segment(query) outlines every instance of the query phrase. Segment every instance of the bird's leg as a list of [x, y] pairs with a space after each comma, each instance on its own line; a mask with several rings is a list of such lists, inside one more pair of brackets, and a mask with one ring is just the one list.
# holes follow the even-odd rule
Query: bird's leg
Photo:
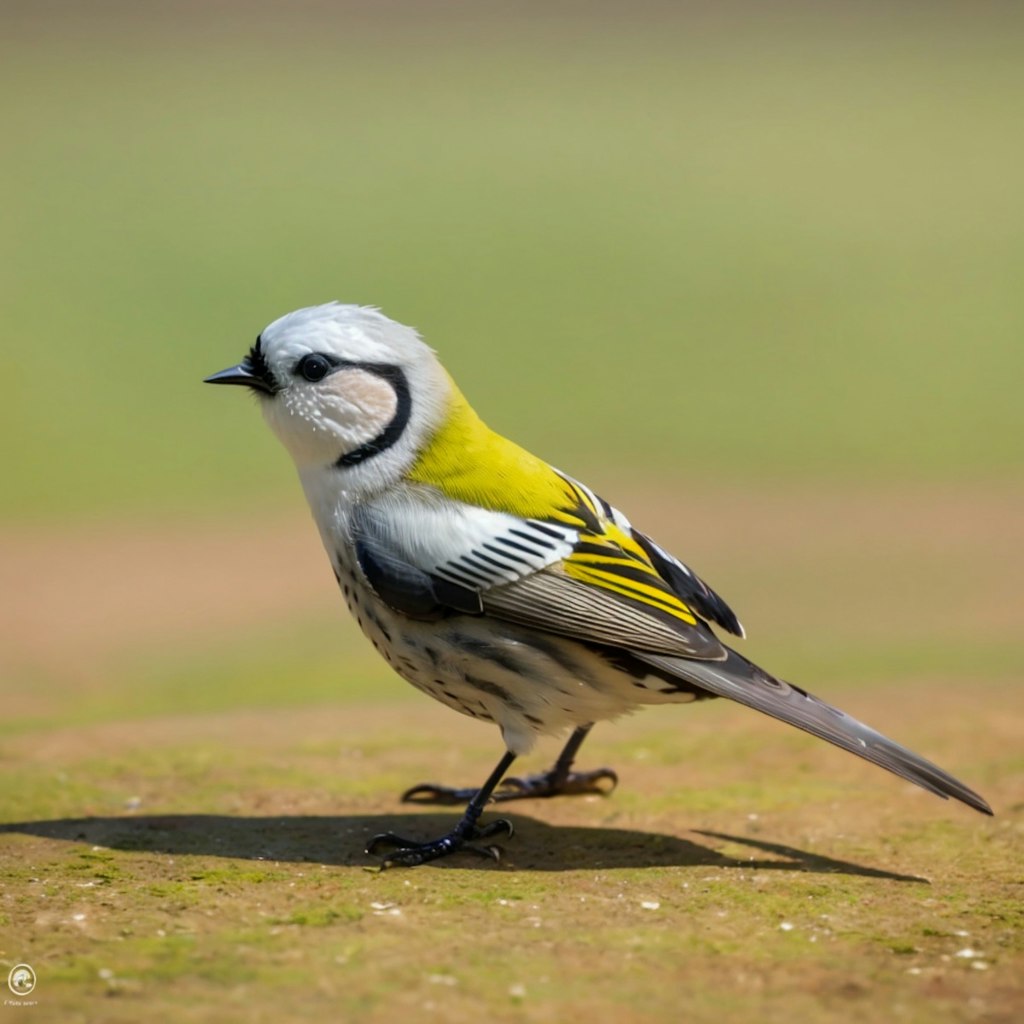
[[366, 848], [367, 854], [374, 854], [383, 848], [393, 848], [381, 861], [381, 869], [393, 865], [414, 866], [438, 859], [462, 850], [497, 861], [501, 852], [497, 846], [474, 846], [471, 842], [503, 833], [511, 837], [514, 826], [506, 819], [497, 819], [483, 826], [477, 824], [486, 804], [516, 757], [511, 751], [507, 751], [482, 787], [474, 792], [459, 823], [449, 833], [434, 840], [419, 842], [401, 837], [393, 833], [378, 834], [369, 841]]
[[592, 723], [575, 729], [552, 768], [546, 772], [530, 775], [524, 779], [509, 777], [502, 782], [502, 788], [495, 795], [495, 800], [587, 794], [609, 795], [618, 785], [618, 774], [610, 768], [602, 768], [586, 772], [575, 772], [571, 770], [578, 750], [592, 727]]
[[[618, 783], [618, 776], [613, 770], [606, 768], [585, 772], [573, 772], [571, 768], [577, 753], [593, 724], [589, 724], [577, 728], [570, 737], [552, 768], [545, 772], [521, 778], [513, 777], [505, 778], [495, 789], [492, 798], [496, 801], [563, 795], [594, 794], [606, 795], [612, 792]], [[480, 791], [469, 788], [456, 788], [430, 784], [423, 784], [411, 788], [402, 795], [402, 801], [430, 804], [454, 804], [473, 799]]]

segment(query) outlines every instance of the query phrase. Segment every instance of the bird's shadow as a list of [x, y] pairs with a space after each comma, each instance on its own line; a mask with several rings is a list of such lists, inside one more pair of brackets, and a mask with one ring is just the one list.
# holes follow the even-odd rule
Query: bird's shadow
[[[166, 854], [211, 856], [269, 862], [309, 862], [337, 866], [374, 866], [379, 860], [363, 852], [368, 837], [386, 831], [423, 839], [434, 838], [452, 829], [458, 816], [436, 813], [368, 815], [249, 817], [199, 814], [91, 817], [19, 822], [0, 825], [0, 833], [18, 833], [114, 849]], [[709, 845], [672, 835], [604, 827], [555, 827], [522, 815], [509, 815], [515, 827], [515, 838], [501, 841], [505, 852], [500, 864], [507, 870], [555, 871], [647, 867], [688, 867], [735, 868], [868, 877], [903, 882], [924, 882], [928, 880], [846, 861], [759, 839], [705, 831], [690, 833], [713, 840]], [[444, 869], [479, 868], [483, 862], [469, 856], [455, 856], [432, 865]], [[725, 844], [738, 845], [771, 857], [736, 857], [714, 848]]]

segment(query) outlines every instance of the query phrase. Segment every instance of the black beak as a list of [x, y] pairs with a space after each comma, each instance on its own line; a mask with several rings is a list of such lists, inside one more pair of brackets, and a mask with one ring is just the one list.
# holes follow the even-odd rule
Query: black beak
[[274, 394], [274, 389], [263, 376], [258, 375], [254, 370], [252, 363], [247, 358], [237, 365], [223, 370], [204, 378], [204, 383], [219, 384], [242, 385], [269, 395]]

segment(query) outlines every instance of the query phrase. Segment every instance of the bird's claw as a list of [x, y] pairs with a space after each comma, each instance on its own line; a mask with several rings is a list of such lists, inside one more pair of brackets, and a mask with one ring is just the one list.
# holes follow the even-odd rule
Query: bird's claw
[[415, 866], [445, 857], [457, 852], [467, 852], [496, 862], [500, 861], [501, 849], [498, 845], [477, 846], [472, 843], [502, 833], [511, 838], [514, 831], [512, 823], [506, 819], [497, 819], [482, 826], [463, 827], [461, 822], [452, 832], [435, 840], [420, 842], [402, 837], [390, 832], [379, 834], [370, 839], [366, 847], [366, 854], [375, 855], [383, 848], [391, 848], [393, 852], [386, 854], [380, 864], [381, 871], [391, 866]]
[[403, 792], [400, 798], [401, 802], [408, 803], [440, 804], [445, 805], [465, 804], [476, 796], [478, 790], [474, 788], [460, 788], [450, 787], [434, 784], [420, 784], [410, 788]]
[[[511, 777], [504, 779], [494, 796], [494, 800], [505, 800], [535, 797], [550, 797], [562, 795], [610, 795], [618, 785], [618, 775], [613, 769], [602, 768], [586, 772], [570, 772], [562, 777], [550, 772], [529, 776], [525, 778]], [[510, 792], [503, 792], [504, 787], [510, 787]], [[610, 785], [604, 786], [604, 781]]]
[[[506, 777], [493, 792], [491, 799], [496, 802], [532, 798], [545, 798], [562, 795], [610, 795], [618, 785], [618, 774], [613, 770], [606, 767], [592, 771], [560, 773], [552, 771], [524, 777]], [[401, 797], [402, 802], [442, 805], [462, 804], [476, 797], [478, 789], [449, 787], [434, 784], [421, 784], [406, 790]]]

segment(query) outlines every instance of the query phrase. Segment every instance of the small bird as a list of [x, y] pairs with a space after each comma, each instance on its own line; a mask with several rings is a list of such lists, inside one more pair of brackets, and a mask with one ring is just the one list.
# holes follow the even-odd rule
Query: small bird
[[[291, 455], [340, 588], [359, 626], [394, 670], [420, 690], [465, 715], [497, 724], [507, 750], [481, 787], [464, 789], [425, 784], [406, 791], [404, 800], [467, 804], [464, 816], [449, 833], [423, 842], [388, 833], [371, 838], [367, 853], [387, 852], [380, 865], [417, 865], [463, 850], [497, 859], [499, 848], [479, 842], [513, 830], [508, 820], [479, 821], [488, 801], [610, 791], [618, 781], [612, 770], [573, 771], [576, 754], [593, 724], [645, 706], [726, 697], [818, 736], [944, 798], [950, 796], [985, 814], [993, 814], [985, 800], [945, 771], [804, 690], [770, 675], [719, 640], [711, 626], [743, 638], [741, 623], [725, 601], [689, 567], [671, 555], [593, 491], [485, 426], [418, 333], [374, 309], [334, 302], [290, 312], [265, 328], [241, 363], [206, 378], [207, 383], [245, 386], [257, 395], [266, 421]], [[569, 740], [550, 771], [522, 779], [505, 777], [515, 758], [530, 751], [538, 735], [568, 733]]]

